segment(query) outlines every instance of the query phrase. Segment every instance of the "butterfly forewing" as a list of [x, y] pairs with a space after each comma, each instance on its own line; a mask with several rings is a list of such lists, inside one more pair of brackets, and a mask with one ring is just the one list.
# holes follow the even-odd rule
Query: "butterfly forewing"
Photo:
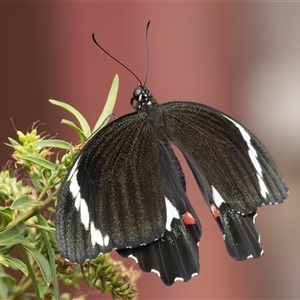
[[94, 257], [100, 253], [109, 252], [114, 248], [121, 249], [128, 247], [136, 247], [142, 244], [148, 244], [161, 237], [165, 230], [166, 218], [166, 212], [164, 195], [162, 185], [159, 179], [159, 155], [156, 137], [150, 124], [147, 120], [147, 115], [142, 113], [134, 113], [122, 117], [111, 123], [95, 134], [82, 150], [71, 167], [60, 192], [57, 207], [56, 224], [59, 247], [64, 257], [74, 262], [81, 262]]
[[287, 188], [281, 175], [278, 171], [272, 159], [263, 145], [257, 139], [254, 135], [235, 121], [224, 114], [214, 109], [201, 104], [186, 102], [171, 102], [161, 105], [166, 117], [167, 121], [170, 125], [170, 138], [181, 151], [186, 153], [193, 158], [198, 168], [200, 168], [206, 178], [218, 191], [225, 200], [228, 205], [236, 211], [244, 214], [255, 212], [258, 207], [263, 203], [280, 203], [287, 197]]

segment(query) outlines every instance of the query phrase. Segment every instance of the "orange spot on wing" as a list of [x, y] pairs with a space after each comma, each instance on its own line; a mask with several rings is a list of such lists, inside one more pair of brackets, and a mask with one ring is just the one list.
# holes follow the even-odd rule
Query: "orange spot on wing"
[[218, 217], [220, 217], [220, 215], [215, 205], [216, 204], [211, 203], [210, 208], [213, 215], [216, 220]]
[[196, 222], [193, 216], [190, 212], [186, 211], [182, 216], [183, 220], [186, 225], [191, 225], [196, 224]]

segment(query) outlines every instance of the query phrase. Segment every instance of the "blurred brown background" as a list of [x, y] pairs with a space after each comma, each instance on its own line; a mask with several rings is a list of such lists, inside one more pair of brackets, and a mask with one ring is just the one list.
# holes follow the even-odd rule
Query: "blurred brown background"
[[[285, 178], [291, 190], [289, 198], [282, 206], [262, 207], [256, 220], [257, 228], [261, 235], [265, 256], [257, 260], [236, 262], [227, 255], [220, 232], [203, 201], [190, 172], [185, 168], [188, 185], [188, 194], [202, 222], [203, 234], [200, 245], [201, 274], [187, 283], [178, 282], [171, 287], [164, 286], [155, 274], [143, 274], [139, 282], [139, 299], [218, 299], [222, 298], [257, 299], [300, 299], [299, 193], [300, 139], [300, 3], [183, 3], [133, 2], [127, 3], [67, 2], [40, 2], [36, 3], [0, 2], [1, 33], [0, 68], [0, 115], [1, 141], [6, 142], [8, 136], [16, 137], [10, 120], [11, 116], [17, 128], [25, 132], [34, 121], [40, 120], [39, 130], [76, 143], [78, 137], [68, 128], [60, 124], [62, 118], [70, 118], [67, 113], [49, 103], [49, 98], [65, 101], [76, 107], [93, 126], [103, 107], [113, 77], [117, 72], [120, 77], [120, 88], [115, 113], [121, 115], [132, 111], [129, 102], [133, 89], [139, 84], [131, 74], [98, 49], [92, 41], [91, 34], [95, 33], [100, 44], [144, 80], [146, 68], [145, 27], [148, 20], [152, 21], [149, 33], [150, 70], [147, 84], [158, 101], [185, 100], [200, 102], [217, 108], [231, 115], [255, 133], [269, 149]], [[0, 164], [4, 165], [9, 158], [10, 149], [2, 144]], [[92, 300], [97, 298], [87, 286], [86, 291]], [[134, 265], [133, 261], [127, 260], [127, 266]]]

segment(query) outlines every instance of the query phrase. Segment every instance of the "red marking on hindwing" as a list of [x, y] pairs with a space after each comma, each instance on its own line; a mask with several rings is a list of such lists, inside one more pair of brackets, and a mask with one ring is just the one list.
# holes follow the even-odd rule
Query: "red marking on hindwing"
[[193, 216], [190, 212], [186, 211], [182, 216], [182, 218], [185, 224], [187, 225], [191, 225], [196, 224], [196, 222]]
[[210, 209], [215, 219], [219, 218], [220, 216], [220, 215], [215, 205], [216, 204], [211, 203], [210, 205]]

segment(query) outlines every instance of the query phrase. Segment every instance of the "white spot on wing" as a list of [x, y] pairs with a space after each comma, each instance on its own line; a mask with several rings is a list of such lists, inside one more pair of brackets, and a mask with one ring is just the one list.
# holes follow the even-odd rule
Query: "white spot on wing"
[[76, 209], [79, 210], [80, 208], [80, 201], [81, 197], [80, 192], [80, 187], [77, 180], [77, 175], [78, 171], [77, 168], [77, 164], [75, 164], [72, 169], [70, 175], [69, 175], [67, 180], [69, 183], [69, 190], [75, 200], [75, 202], [74, 204]]
[[219, 193], [215, 188], [216, 187], [212, 186], [212, 196], [215, 203], [218, 208], [220, 208], [221, 204], [224, 203], [225, 203], [225, 202]]
[[81, 221], [87, 231], [89, 228], [89, 223], [90, 223], [88, 207], [86, 202], [85, 199], [81, 198], [80, 203], [80, 217]]
[[127, 257], [134, 259], [136, 263], [138, 263], [138, 259], [134, 256], [131, 254]]
[[69, 182], [69, 190], [75, 200], [74, 203], [74, 207], [76, 208], [80, 215], [80, 219], [86, 230], [89, 230], [89, 213], [87, 203], [81, 196], [80, 189], [80, 187], [77, 180], [78, 168], [79, 157], [78, 157], [69, 174], [67, 178], [67, 182]]
[[[269, 192], [263, 180], [260, 176], [257, 176], [258, 178], [261, 190], [261, 193], [264, 198], [268, 197], [267, 196], [268, 193], [269, 195]], [[271, 203], [272, 205], [272, 202]]]
[[184, 281], [182, 277], [176, 277], [174, 280], [174, 282], [179, 281]]
[[107, 247], [109, 243], [109, 236], [107, 235], [105, 235], [103, 240], [105, 248], [106, 247]]
[[72, 169], [71, 169], [69, 174], [67, 178], [67, 181], [70, 181], [75, 174], [76, 173], [77, 175], [78, 167], [78, 163], [80, 158], [80, 154], [76, 159], [76, 161], [72, 167]]
[[75, 198], [75, 200], [74, 205], [78, 212], [79, 210], [80, 212], [81, 200], [81, 196], [80, 192], [78, 192]]
[[247, 131], [239, 124], [230, 118], [224, 115], [224, 117], [231, 121], [239, 130], [242, 136], [247, 144], [249, 151], [248, 149], [248, 154], [255, 169], [256, 169], [258, 181], [259, 181], [260, 188], [260, 192], [263, 197], [266, 198], [269, 193], [264, 181], [263, 180], [262, 168], [257, 158], [257, 153], [251, 143], [251, 137]]
[[67, 178], [67, 182], [69, 182], [69, 190], [75, 200], [74, 206], [79, 212], [80, 208], [80, 199], [81, 201], [80, 187], [77, 180], [78, 168], [78, 164], [80, 156], [79, 156], [76, 161], [74, 165], [73, 165]]
[[160, 272], [154, 269], [151, 269], [151, 272], [156, 273], [160, 278]]
[[191, 279], [192, 278], [199, 275], [198, 273], [194, 273], [191, 275]]
[[167, 216], [166, 223], [166, 229], [169, 231], [171, 231], [171, 223], [174, 218], [176, 219], [180, 219], [180, 216], [178, 211], [175, 207], [165, 195], [166, 212]]
[[95, 226], [93, 220], [90, 224], [90, 228], [91, 240], [92, 245], [95, 246], [97, 242], [97, 244], [103, 247], [107, 247], [109, 243], [109, 236], [107, 235], [103, 236], [103, 235], [100, 230], [95, 228]]
[[253, 224], [255, 224], [255, 220], [257, 216], [257, 212], [253, 217]]

